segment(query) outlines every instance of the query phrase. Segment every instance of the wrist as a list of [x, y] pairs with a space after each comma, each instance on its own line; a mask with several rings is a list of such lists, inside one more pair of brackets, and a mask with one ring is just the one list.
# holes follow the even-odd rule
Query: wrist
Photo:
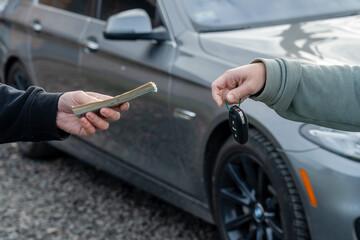
[[256, 78], [257, 88], [254, 94], [251, 95], [251, 97], [256, 97], [260, 95], [264, 91], [266, 83], [266, 65], [262, 62], [257, 62], [253, 61], [255, 62], [250, 63], [256, 65], [257, 69], [254, 71], [257, 73]]

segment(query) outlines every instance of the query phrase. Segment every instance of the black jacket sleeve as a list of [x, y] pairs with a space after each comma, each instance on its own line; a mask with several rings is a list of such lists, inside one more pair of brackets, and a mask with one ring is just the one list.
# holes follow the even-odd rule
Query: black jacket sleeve
[[35, 87], [31, 87], [24, 91], [17, 90], [7, 85], [0, 84], [0, 143], [3, 143], [19, 141], [39, 141], [60, 140], [70, 135], [57, 128], [56, 123], [56, 119], [58, 100], [61, 94], [56, 93], [47, 93], [41, 88]]

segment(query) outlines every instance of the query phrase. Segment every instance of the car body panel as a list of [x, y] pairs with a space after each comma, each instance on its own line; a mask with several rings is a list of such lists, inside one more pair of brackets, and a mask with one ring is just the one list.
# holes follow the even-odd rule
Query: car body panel
[[24, 64], [27, 65], [28, 50], [28, 46], [23, 42], [28, 40], [26, 21], [27, 17], [29, 13], [28, 9], [32, 7], [31, 2], [28, 1], [22, 2], [19, 0], [15, 0], [13, 1], [9, 1], [7, 6], [3, 11], [1, 24], [3, 25], [0, 32], [2, 37], [0, 41], [0, 59], [2, 60], [0, 64], [2, 70], [1, 73], [1, 78], [3, 82], [5, 79], [5, 64], [10, 58], [24, 59]]
[[[74, 14], [39, 4], [35, 1], [15, 0], [10, 3], [1, 17], [4, 21], [0, 27], [0, 65], [3, 75], [11, 58], [19, 59], [26, 66], [32, 80], [49, 91], [90, 90], [116, 95], [152, 80], [157, 84], [159, 91], [131, 102], [131, 111], [123, 113], [121, 121], [112, 124], [110, 130], [85, 138], [72, 136], [65, 142], [50, 142], [53, 146], [62, 149], [179, 207], [210, 222], [213, 220], [209, 190], [211, 171], [215, 160], [206, 158], [209, 141], [217, 127], [228, 122], [228, 110], [224, 107], [219, 109], [212, 100], [210, 86], [214, 80], [228, 69], [251, 62], [254, 58], [283, 56], [309, 62], [325, 64], [359, 64], [359, 59], [355, 51], [360, 47], [358, 29], [360, 22], [357, 16], [223, 32], [197, 33], [186, 16], [180, 0], [159, 0], [157, 5], [170, 36], [170, 40], [162, 42], [147, 40], [130, 41], [126, 40], [112, 41], [104, 39], [102, 32], [106, 22], [91, 17]], [[269, 139], [283, 157], [293, 177], [305, 210], [312, 238], [319, 239], [338, 237], [354, 238], [353, 222], [360, 214], [356, 201], [360, 197], [358, 192], [360, 163], [339, 156], [320, 148], [300, 135], [299, 130], [302, 123], [290, 121], [282, 118], [264, 104], [248, 99], [240, 106], [248, 115], [250, 127], [257, 129]], [[319, 204], [317, 208], [311, 206], [299, 173], [300, 168], [308, 172]], [[35, 32], [32, 25], [37, 19], [43, 26], [42, 32]], [[70, 27], [61, 27], [64, 22]]]
[[119, 159], [100, 149], [94, 147], [83, 141], [83, 139], [76, 136], [71, 136], [67, 141], [58, 141], [48, 142], [53, 146], [77, 157], [83, 161], [100, 168], [109, 173], [126, 181], [131, 184], [152, 194], [188, 212], [197, 216], [210, 223], [214, 223], [211, 210], [208, 204], [174, 187], [155, 178], [151, 175], [139, 170], [123, 161], [119, 161]]
[[[80, 50], [81, 52], [80, 38], [86, 29], [89, 19], [89, 17], [78, 14], [72, 13], [59, 9], [40, 4], [34, 4], [26, 21], [29, 25], [30, 33], [30, 42], [29, 61], [34, 72], [32, 78], [38, 80], [37, 84], [45, 87], [45, 90], [55, 92], [65, 91], [67, 89], [79, 89], [84, 86], [79, 69], [80, 63]], [[47, 79], [55, 79], [54, 83], [50, 85], [46, 83]], [[39, 32], [34, 30], [36, 24], [42, 28]], [[76, 88], [71, 88], [74, 83], [78, 83]]]
[[[308, 152], [295, 152], [287, 153], [293, 169], [305, 169], [311, 182], [318, 205], [317, 207], [313, 207], [310, 203], [307, 195], [303, 194], [303, 205], [307, 214], [307, 219], [311, 234], [312, 239], [356, 239], [354, 229], [354, 220], [360, 216], [360, 208], [359, 204], [360, 192], [359, 186], [360, 182], [360, 162], [347, 159], [321, 149], [316, 149]], [[299, 184], [298, 188], [302, 193], [306, 192], [304, 184]], [[302, 182], [299, 172], [296, 172], [294, 176], [298, 179], [298, 182]]]
[[[93, 20], [89, 23], [87, 32], [82, 42], [92, 39], [98, 43], [100, 47], [99, 51], [93, 52], [84, 49], [82, 54], [81, 67], [81, 73], [85, 80], [87, 88], [113, 95], [117, 95], [151, 81], [157, 85], [158, 93], [150, 94], [131, 102], [131, 111], [124, 113], [123, 121], [113, 124], [113, 131], [98, 132], [95, 136], [84, 138], [84, 140], [97, 147], [110, 153], [129, 164], [146, 173], [152, 173], [155, 178], [164, 181], [181, 189], [186, 189], [179, 185], [188, 183], [178, 180], [183, 175], [177, 171], [180, 167], [177, 158], [179, 153], [175, 143], [173, 144], [175, 136], [173, 129], [173, 120], [170, 110], [170, 97], [171, 79], [169, 73], [175, 49], [171, 43], [159, 44], [153, 41], [132, 41], [128, 40], [114, 41], [104, 39], [103, 34], [105, 22]], [[168, 159], [160, 165], [160, 161], [163, 159]]]
[[[292, 24], [278, 25], [278, 26], [222, 32], [200, 34], [200, 40], [203, 47], [209, 53], [227, 60], [243, 64], [244, 59], [244, 55], [254, 59], [260, 57], [284, 57], [296, 59], [300, 59], [304, 62], [309, 62], [326, 65], [335, 64], [346, 64], [353, 65], [358, 63], [360, 58], [356, 53], [360, 50], [358, 44], [360, 37], [357, 28], [360, 24], [360, 16], [348, 16], [339, 18], [322, 20]], [[344, 44], [350, 47], [347, 49], [343, 49]]]

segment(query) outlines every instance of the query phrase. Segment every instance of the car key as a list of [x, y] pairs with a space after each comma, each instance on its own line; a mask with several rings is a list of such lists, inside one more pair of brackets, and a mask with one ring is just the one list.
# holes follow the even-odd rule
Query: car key
[[247, 117], [244, 111], [241, 110], [238, 106], [234, 105], [229, 110], [229, 122], [232, 134], [236, 141], [240, 143], [241, 144], [245, 144], [248, 140], [248, 122]]

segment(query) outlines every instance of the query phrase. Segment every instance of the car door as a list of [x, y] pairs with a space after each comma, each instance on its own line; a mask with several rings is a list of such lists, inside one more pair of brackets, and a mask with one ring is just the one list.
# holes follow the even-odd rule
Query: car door
[[30, 56], [32, 65], [33, 72], [30, 73], [37, 84], [52, 92], [59, 91], [65, 91], [81, 89], [86, 89], [86, 85], [84, 85], [81, 76], [79, 66], [80, 57], [79, 53], [81, 48], [79, 44], [80, 38], [84, 31], [89, 19], [90, 10], [93, 1], [83, 0], [39, 0], [39, 2], [34, 4], [28, 17], [28, 21], [32, 26], [31, 39], [31, 52]]
[[172, 116], [169, 112], [169, 90], [171, 86], [171, 79], [169, 73], [175, 51], [174, 43], [170, 41], [158, 42], [151, 40], [108, 40], [103, 37], [106, 21], [109, 16], [124, 10], [135, 8], [143, 8], [150, 14], [153, 24], [157, 26], [154, 1], [141, 0], [121, 1], [102, 0], [98, 10], [98, 19], [92, 19], [87, 28], [86, 33], [82, 41], [84, 45], [82, 55], [82, 74], [91, 89], [111, 95], [117, 95], [151, 81], [157, 84], [158, 93], [152, 93], [131, 101], [129, 111], [123, 113], [120, 121], [113, 123], [109, 131], [99, 132], [93, 137], [83, 138], [88, 142], [132, 166], [159, 179], [175, 185], [179, 184], [179, 164], [177, 160], [176, 141], [174, 137]]

